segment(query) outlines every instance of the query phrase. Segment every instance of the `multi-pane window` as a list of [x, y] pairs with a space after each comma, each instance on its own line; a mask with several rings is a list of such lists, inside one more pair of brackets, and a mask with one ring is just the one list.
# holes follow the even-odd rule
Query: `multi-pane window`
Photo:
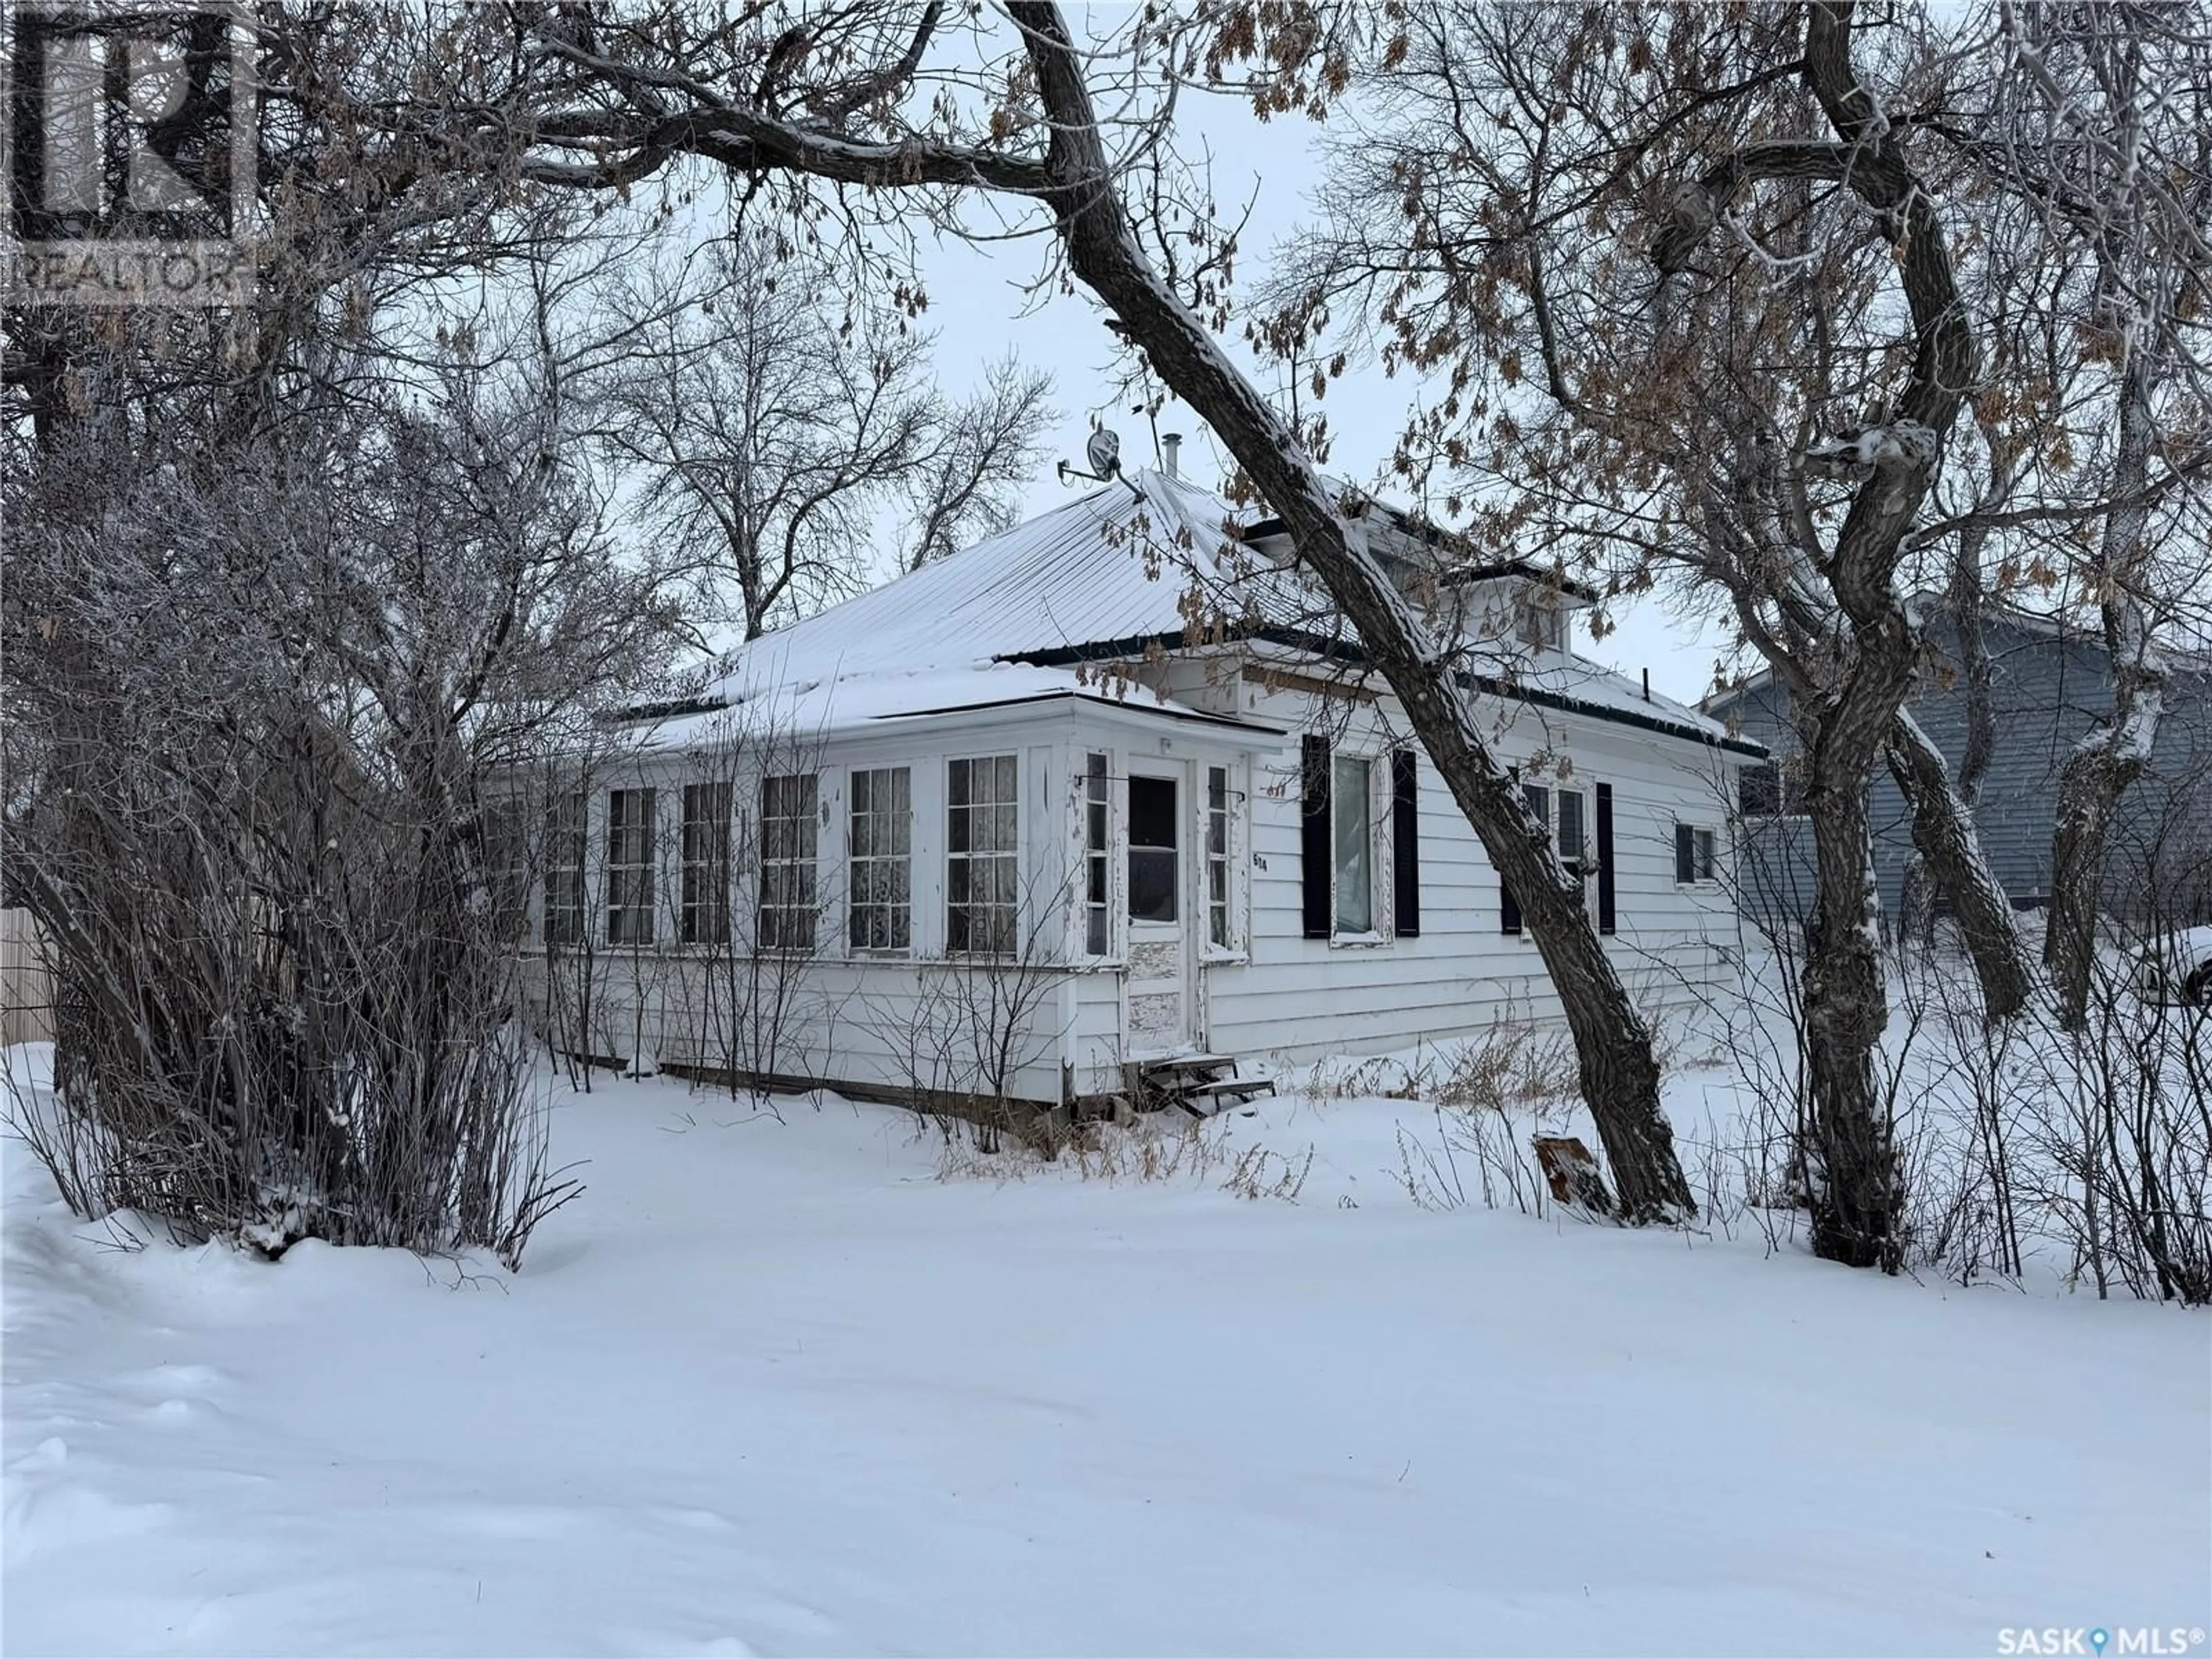
[[680, 939], [685, 944], [721, 944], [729, 939], [732, 787], [727, 781], [688, 784], [684, 787], [680, 836]]
[[815, 947], [817, 899], [818, 786], [816, 774], [763, 776], [762, 782], [761, 825], [762, 843], [759, 941], [763, 949], [811, 951]]
[[648, 787], [610, 790], [608, 796], [607, 843], [607, 938], [611, 945], [651, 945], [654, 939], [653, 890], [655, 788]]
[[848, 941], [853, 949], [905, 951], [911, 945], [911, 785], [908, 768], [854, 769], [849, 778], [848, 875]]
[[1229, 898], [1229, 848], [1230, 834], [1228, 771], [1224, 767], [1208, 767], [1206, 773], [1206, 787], [1204, 848], [1206, 886], [1208, 943], [1225, 949], [1230, 944]]
[[1681, 884], [1711, 882], [1717, 878], [1717, 836], [1711, 828], [1678, 823], [1675, 827], [1675, 880]]
[[1339, 754], [1334, 757], [1332, 795], [1334, 817], [1334, 925], [1338, 933], [1361, 934], [1374, 931], [1374, 872], [1370, 760]]
[[581, 945], [585, 933], [585, 876], [587, 798], [580, 792], [556, 796], [549, 806], [546, 820], [544, 885], [544, 942], [550, 947]]
[[947, 826], [947, 948], [953, 952], [1004, 955], [1013, 951], [1016, 933], [1018, 848], [1018, 757], [1009, 755], [948, 762]]
[[1110, 950], [1109, 875], [1109, 782], [1107, 755], [1093, 752], [1086, 757], [1083, 799], [1085, 952], [1092, 957], [1106, 957]]
[[1547, 838], [1570, 873], [1583, 876], [1595, 868], [1595, 857], [1590, 844], [1588, 797], [1579, 790], [1524, 783], [1523, 793], [1532, 815], [1547, 831]]

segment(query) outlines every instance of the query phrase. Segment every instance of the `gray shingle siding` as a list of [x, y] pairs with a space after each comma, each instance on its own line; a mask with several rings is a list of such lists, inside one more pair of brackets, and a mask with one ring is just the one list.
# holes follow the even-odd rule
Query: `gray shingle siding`
[[[2111, 707], [2111, 690], [2101, 643], [1997, 617], [1984, 626], [1991, 662], [1997, 741], [1976, 814], [1985, 854], [2016, 906], [2037, 906], [2047, 899], [2057, 780], [2066, 753]], [[2136, 917], [2151, 911], [2190, 921], [2212, 917], [2212, 887], [2206, 866], [2212, 828], [2212, 678], [2178, 670], [2171, 679], [2149, 775], [2124, 796], [2112, 836], [2104, 897], [2106, 910]], [[1800, 918], [1812, 903], [1812, 838], [1803, 819], [1753, 820], [1745, 825], [1747, 908]], [[1950, 624], [1937, 617], [1928, 629], [1937, 657], [1908, 707], [1955, 770], [1966, 749], [1966, 701]], [[1910, 815], [1901, 794], [1882, 767], [1874, 774], [1872, 797], [1877, 878], [1885, 915], [1896, 916], [1911, 847]], [[1709, 710], [1770, 747], [1786, 772], [1798, 747], [1785, 692], [1765, 682], [1712, 700]]]

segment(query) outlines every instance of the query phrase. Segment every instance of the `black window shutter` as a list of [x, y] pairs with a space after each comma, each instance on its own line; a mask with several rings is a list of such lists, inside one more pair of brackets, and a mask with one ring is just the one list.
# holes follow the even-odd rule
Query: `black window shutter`
[[1304, 938], [1328, 939], [1332, 923], [1331, 745], [1327, 737], [1309, 734], [1302, 739], [1303, 771], [1301, 799], [1302, 901]]
[[1696, 880], [1694, 833], [1690, 825], [1678, 823], [1675, 828], [1675, 879], [1678, 884], [1688, 884]]
[[1393, 797], [1393, 874], [1395, 932], [1398, 937], [1418, 938], [1420, 933], [1417, 775], [1417, 757], [1412, 750], [1400, 749], [1391, 752]]
[[1616, 896], [1612, 785], [1601, 781], [1595, 785], [1595, 826], [1598, 893], [1598, 923], [1600, 934], [1612, 935], [1616, 930]]
[[[1522, 931], [1521, 909], [1516, 900], [1501, 872], [1499, 879], [1501, 933], [1517, 934]], [[1520, 769], [1516, 765], [1508, 769], [1517, 781]]]

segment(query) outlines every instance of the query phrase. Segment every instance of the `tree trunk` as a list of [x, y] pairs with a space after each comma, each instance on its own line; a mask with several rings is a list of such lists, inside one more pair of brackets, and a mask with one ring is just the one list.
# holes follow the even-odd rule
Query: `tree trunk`
[[1850, 700], [1823, 708], [1810, 755], [1806, 802], [1816, 842], [1816, 897], [1808, 931], [1803, 1001], [1812, 1103], [1806, 1161], [1814, 1254], [1850, 1266], [1895, 1272], [1900, 1264], [1902, 1191], [1889, 1115], [1879, 1092], [1874, 1057], [1887, 1018], [1869, 805], [1871, 743], [1863, 734], [1870, 717], [1879, 719], [1880, 691], [1853, 677], [1843, 695]]
[[1108, 306], [1163, 381], [1206, 420], [1291, 531], [1300, 556], [1313, 568], [1357, 632], [1365, 653], [1402, 702], [1410, 722], [1504, 880], [1511, 887], [1561, 1000], [1576, 1043], [1583, 1091], [1613, 1169], [1625, 1218], [1639, 1223], [1689, 1216], [1695, 1210], [1658, 1097], [1659, 1073], [1649, 1030], [1619, 979], [1590, 921], [1577, 881], [1565, 871], [1512, 776], [1488, 750], [1468, 689], [1367, 549], [1363, 529], [1345, 520], [1291, 433], [1158, 276], [1139, 248], [1114, 187], [1082, 68], [1056, 4], [1033, 0], [1008, 7], [1024, 33], [1051, 128], [1046, 198], [1073, 273]]
[[2009, 901], [1983, 853], [1971, 811], [1950, 781], [1942, 755], [1909, 713], [1900, 708], [1893, 716], [1883, 745], [1886, 762], [1912, 810], [1911, 830], [1917, 855], [1934, 884], [1949, 899], [1958, 917], [1990, 1019], [2008, 1019], [2027, 1004], [2033, 977]]
[[2120, 504], [2106, 514], [2101, 544], [2093, 565], [2113, 684], [2112, 714], [2075, 747], [2062, 767], [2051, 849], [2051, 888], [2044, 957], [2057, 990], [2061, 1024], [2075, 1030], [2084, 1023], [2095, 949], [2105, 846], [2112, 817], [2122, 794], [2148, 767], [2161, 714], [2165, 673], [2141, 600], [2132, 590], [2144, 556], [2149, 511], [2144, 503], [2152, 431], [2150, 353], [2137, 348], [2124, 370], [2119, 394], [2113, 496]]

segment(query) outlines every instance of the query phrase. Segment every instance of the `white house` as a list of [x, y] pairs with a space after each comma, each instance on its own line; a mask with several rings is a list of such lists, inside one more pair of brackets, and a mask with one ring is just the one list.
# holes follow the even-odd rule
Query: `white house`
[[[1336, 1052], [1379, 1052], [1483, 1030], [1498, 1016], [1558, 1017], [1541, 961], [1476, 838], [1320, 593], [1292, 568], [1283, 530], [1170, 475], [1148, 471], [1114, 480], [1031, 521], [735, 651], [697, 702], [638, 713], [612, 754], [556, 780], [529, 926], [533, 1012], [561, 1048], [896, 1099], [931, 1093], [1084, 1104], [1127, 1094], [1148, 1078], [1181, 1086]], [[1633, 991], [1659, 1017], [1719, 989], [1739, 931], [1723, 879], [1734, 769], [1765, 756], [1705, 717], [1574, 655], [1572, 617], [1590, 596], [1525, 565], [1456, 566], [1445, 540], [1381, 507], [1366, 514], [1371, 547], [1459, 639], [1480, 711], [1586, 889], [1592, 915]]]

